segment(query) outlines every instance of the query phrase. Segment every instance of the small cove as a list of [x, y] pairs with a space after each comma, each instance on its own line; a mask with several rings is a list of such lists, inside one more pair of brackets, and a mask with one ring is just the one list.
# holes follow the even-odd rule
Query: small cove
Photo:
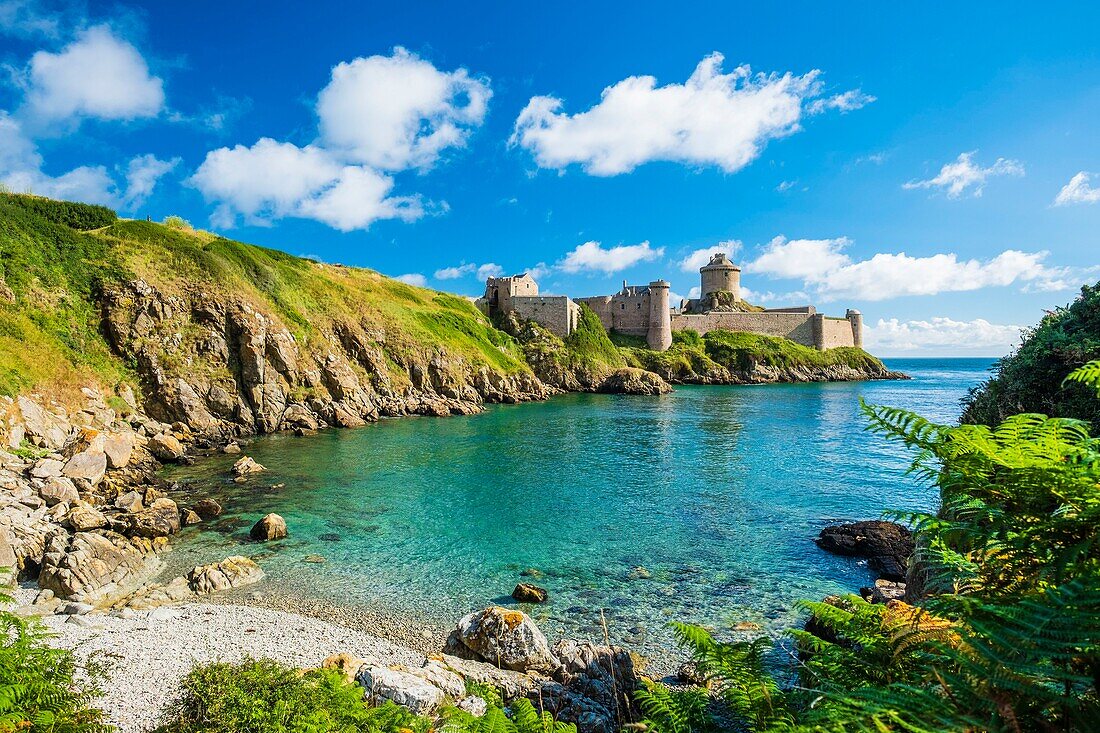
[[[169, 560], [181, 568], [239, 553], [256, 557], [269, 576], [260, 589], [319, 599], [334, 605], [382, 609], [445, 627], [468, 611], [493, 603], [513, 605], [508, 593], [519, 580], [532, 580], [551, 591], [549, 604], [527, 608], [551, 639], [564, 635], [602, 639], [601, 608], [612, 640], [651, 656], [673, 648], [667, 624], [671, 619], [703, 623], [727, 638], [742, 629], [776, 632], [798, 621], [795, 600], [857, 590], [872, 579], [863, 562], [825, 554], [811, 540], [828, 523], [878, 517], [885, 509], [932, 509], [935, 493], [904, 474], [910, 457], [901, 447], [865, 432], [857, 400], [903, 407], [942, 422], [955, 422], [965, 391], [987, 377], [988, 359], [896, 360], [887, 365], [913, 375], [913, 381], [721, 387], [681, 387], [661, 398], [569, 394], [543, 403], [490, 407], [482, 414], [464, 417], [387, 420], [354, 430], [330, 430], [303, 437], [279, 435], [255, 439], [244, 451], [269, 469], [243, 486], [228, 480], [233, 456], [216, 456], [166, 473], [191, 496], [215, 496], [227, 507], [223, 518], [183, 531]], [[274, 511], [286, 517], [292, 536], [263, 546], [247, 540], [248, 527], [262, 514]], [[326, 558], [320, 565], [304, 561], [313, 554]], [[529, 568], [541, 577], [523, 578]]]

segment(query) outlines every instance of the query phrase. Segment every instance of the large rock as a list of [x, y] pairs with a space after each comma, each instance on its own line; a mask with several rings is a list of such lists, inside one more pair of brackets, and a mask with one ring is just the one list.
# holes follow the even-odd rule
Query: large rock
[[185, 455], [185, 449], [177, 438], [169, 433], [160, 433], [151, 438], [148, 443], [148, 448], [153, 455], [160, 460], [168, 462], [177, 461]]
[[231, 556], [219, 562], [195, 567], [187, 575], [188, 584], [193, 592], [199, 595], [238, 588], [256, 583], [264, 578], [264, 571], [251, 559], [241, 556]]
[[659, 395], [671, 392], [672, 388], [662, 377], [652, 372], [636, 368], [622, 368], [611, 373], [597, 386], [597, 391], [602, 393], [640, 395]]
[[72, 535], [58, 529], [49, 539], [39, 578], [39, 587], [53, 591], [57, 597], [100, 605], [127, 596], [149, 579], [159, 566], [159, 561], [154, 552], [154, 545], [146, 540], [133, 540], [113, 532], [78, 532]]
[[445, 699], [444, 691], [426, 680], [409, 672], [392, 669], [376, 665], [366, 665], [359, 671], [356, 680], [363, 687], [369, 701], [374, 704], [380, 704], [386, 701], [391, 701], [404, 707], [419, 715], [429, 715], [442, 705]]
[[881, 520], [871, 520], [827, 527], [822, 530], [816, 542], [823, 550], [842, 555], [869, 558], [868, 566], [882, 577], [894, 581], [904, 581], [908, 560], [913, 553], [914, 545], [911, 531], [897, 523]]
[[285, 521], [280, 515], [273, 513], [269, 513], [259, 520], [250, 530], [250, 536], [253, 540], [264, 541], [281, 539], [287, 537], [288, 533], [287, 525]]
[[631, 710], [633, 703], [633, 691], [640, 685], [630, 653], [624, 649], [565, 639], [557, 643], [552, 650], [561, 663], [561, 667], [554, 677], [566, 690], [557, 696], [560, 719], [575, 722], [587, 730], [605, 730], [609, 733], [617, 730], [615, 722], [628, 716], [619, 714]]
[[110, 434], [104, 442], [103, 448], [109, 467], [115, 469], [123, 468], [129, 465], [134, 449], [134, 433], [126, 432]]
[[107, 467], [107, 456], [101, 451], [87, 450], [74, 454], [64, 466], [62, 474], [70, 479], [87, 481], [93, 487], [99, 484], [105, 474]]
[[36, 403], [26, 397], [20, 396], [17, 400], [26, 434], [39, 439], [50, 449], [57, 450], [63, 447], [68, 440], [70, 429], [61, 419], [46, 411]]
[[530, 671], [551, 672], [559, 666], [559, 662], [552, 653], [545, 637], [530, 617], [521, 612], [494, 606], [481, 611], [470, 613], [459, 621], [455, 631], [458, 640], [481, 659], [505, 669], [524, 672]]
[[78, 500], [73, 502], [72, 506], [65, 518], [74, 532], [84, 532], [107, 526], [107, 519], [103, 514], [86, 502]]
[[546, 589], [529, 583], [521, 583], [517, 584], [511, 594], [513, 599], [522, 603], [545, 603], [548, 599], [548, 593]]
[[79, 493], [71, 479], [61, 476], [48, 478], [38, 493], [48, 506], [53, 506], [59, 503], [71, 504], [79, 499]]
[[55, 458], [44, 458], [40, 460], [31, 468], [30, 475], [35, 478], [51, 478], [61, 476], [65, 465], [64, 462]]
[[129, 516], [130, 529], [128, 534], [147, 538], [166, 537], [179, 531], [180, 527], [180, 515], [178, 507], [173, 500], [165, 498], [157, 498], [146, 508], [134, 513]]
[[221, 506], [216, 500], [207, 498], [200, 500], [193, 505], [192, 509], [203, 519], [211, 519], [220, 516], [223, 510]]
[[12, 543], [4, 529], [0, 528], [0, 587], [6, 586], [13, 582], [17, 576], [19, 563]]
[[261, 472], [267, 470], [264, 466], [258, 463], [249, 456], [244, 456], [235, 462], [233, 468], [233, 473], [237, 476], [245, 476]]

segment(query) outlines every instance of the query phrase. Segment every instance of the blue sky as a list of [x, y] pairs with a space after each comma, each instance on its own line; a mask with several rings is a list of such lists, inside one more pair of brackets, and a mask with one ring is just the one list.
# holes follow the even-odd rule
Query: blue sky
[[108, 203], [127, 216], [180, 216], [227, 236], [333, 262], [365, 266], [451, 292], [479, 295], [485, 273], [535, 269], [544, 291], [585, 296], [664, 276], [684, 298], [697, 283], [696, 264], [705, 253], [725, 247], [741, 265], [749, 299], [771, 306], [814, 303], [827, 312], [862, 309], [872, 350], [885, 355], [1002, 354], [1049, 308], [1068, 302], [1083, 283], [1100, 281], [1100, 9], [1096, 5], [984, 3], [935, 11], [882, 3], [851, 4], [840, 10], [821, 4], [607, 4], [423, 3], [350, 5], [345, 3], [214, 3], [79, 4], [0, 0], [0, 180], [18, 190]]

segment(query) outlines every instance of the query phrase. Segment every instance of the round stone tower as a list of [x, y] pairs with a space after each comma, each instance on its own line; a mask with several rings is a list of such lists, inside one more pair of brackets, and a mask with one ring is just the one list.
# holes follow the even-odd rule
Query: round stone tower
[[704, 298], [716, 292], [732, 292], [735, 302], [741, 302], [739, 288], [740, 280], [740, 268], [733, 264], [725, 253], [714, 253], [708, 264], [700, 268], [701, 278], [701, 297]]
[[659, 351], [667, 350], [672, 344], [671, 317], [669, 301], [670, 283], [663, 280], [659, 280], [649, 283], [650, 305], [649, 321], [647, 336], [647, 344], [651, 349]]
[[853, 345], [858, 348], [862, 348], [863, 344], [863, 318], [860, 310], [848, 309], [846, 313], [846, 318], [850, 323], [853, 334]]

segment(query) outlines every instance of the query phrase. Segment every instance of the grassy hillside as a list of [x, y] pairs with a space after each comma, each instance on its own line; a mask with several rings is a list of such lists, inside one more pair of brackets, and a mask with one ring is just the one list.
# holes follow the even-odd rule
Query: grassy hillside
[[135, 381], [130, 367], [111, 355], [100, 333], [100, 314], [95, 295], [113, 282], [140, 277], [170, 295], [201, 287], [229, 293], [282, 322], [305, 347], [336, 320], [356, 323], [378, 336], [390, 356], [409, 350], [424, 351], [438, 348], [507, 373], [526, 369], [520, 349], [511, 337], [494, 328], [467, 299], [401, 283], [371, 270], [321, 264], [276, 251], [225, 239], [174, 220], [171, 225], [118, 219], [107, 209], [20, 195], [0, 194], [0, 269], [7, 288], [0, 289], [0, 394], [11, 395], [32, 389], [48, 389], [66, 397], [91, 380], [110, 387], [120, 381]]

